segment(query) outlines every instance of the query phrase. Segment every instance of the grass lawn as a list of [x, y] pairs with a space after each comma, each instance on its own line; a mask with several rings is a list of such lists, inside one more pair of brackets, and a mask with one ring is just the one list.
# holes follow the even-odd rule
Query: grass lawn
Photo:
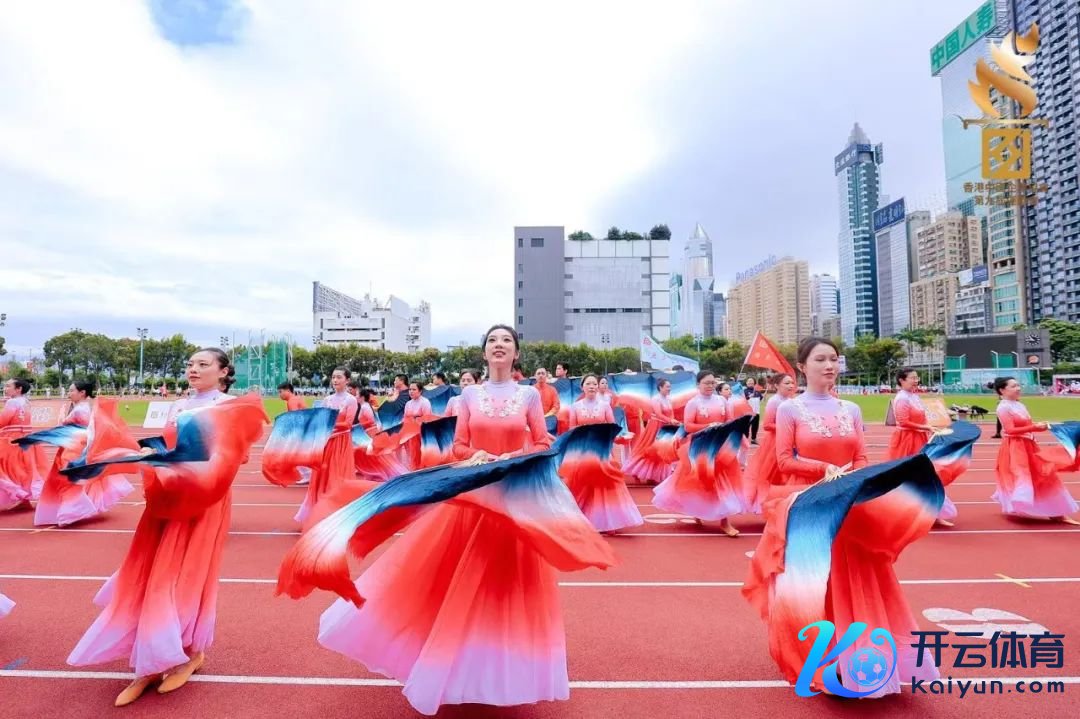
[[[123, 398], [119, 404], [120, 417], [129, 425], [142, 426], [150, 400], [146, 399]], [[268, 414], [272, 419], [285, 411], [285, 404], [282, 400], [276, 398], [264, 398], [264, 406]], [[305, 398], [309, 407], [313, 404], [311, 398]]]
[[[1080, 420], [1080, 398], [1034, 397], [1021, 397], [1036, 421]], [[884, 421], [889, 403], [894, 395], [841, 395], [846, 399], [853, 401], [861, 407], [864, 418], [867, 422], [879, 423]], [[149, 400], [125, 398], [120, 404], [120, 416], [129, 424], [141, 426], [145, 417]], [[966, 405], [976, 404], [993, 412], [996, 405], [996, 397], [988, 394], [982, 395], [946, 395], [944, 398], [946, 406], [953, 404]], [[266, 398], [263, 403], [271, 419], [284, 412], [284, 402], [276, 398]], [[306, 398], [309, 407], [312, 403], [312, 398]]]
[[[1078, 398], [1060, 397], [1022, 396], [1021, 400], [1026, 406], [1036, 421], [1059, 421], [1080, 419], [1080, 402]], [[889, 402], [894, 395], [840, 395], [845, 399], [852, 401], [860, 406], [865, 422], [884, 422]], [[944, 395], [945, 407], [955, 404], [964, 406], [977, 405], [989, 410], [992, 414], [997, 404], [996, 395], [985, 394], [981, 395]], [[988, 421], [994, 421], [992, 415]], [[928, 395], [933, 398], [938, 395]]]

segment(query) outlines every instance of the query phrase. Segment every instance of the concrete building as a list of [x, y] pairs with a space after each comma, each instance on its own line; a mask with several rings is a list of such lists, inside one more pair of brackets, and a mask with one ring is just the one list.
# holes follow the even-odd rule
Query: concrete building
[[839, 203], [839, 279], [842, 313], [843, 341], [852, 344], [857, 336], [876, 333], [878, 326], [877, 268], [872, 225], [872, 213], [878, 209], [881, 184], [879, 167], [884, 162], [882, 145], [873, 146], [863, 129], [856, 122], [845, 147], [834, 159], [834, 172], [836, 176]]
[[946, 273], [952, 273], [986, 263], [982, 242], [981, 222], [978, 217], [964, 215], [959, 211], [951, 211], [938, 216], [934, 221], [916, 230], [918, 278], [923, 279]]
[[[1027, 249], [1024, 242], [1021, 215], [1014, 207], [996, 201], [1003, 193], [978, 191], [986, 182], [982, 169], [982, 133], [979, 127], [963, 127], [963, 119], [978, 119], [984, 114], [972, 99], [968, 82], [974, 80], [976, 63], [981, 59], [992, 64], [989, 48], [989, 41], [999, 42], [1011, 28], [1010, 10], [1011, 0], [985, 0], [962, 22], [938, 42], [930, 51], [931, 74], [939, 78], [942, 96], [942, 131], [948, 208], [982, 219], [985, 244], [989, 247], [988, 264], [992, 291], [994, 296], [993, 321], [994, 331], [1010, 331], [1012, 325], [1027, 322]], [[1014, 105], [1000, 95], [995, 103], [1004, 118], [1016, 118]]]
[[325, 343], [338, 344], [354, 343], [362, 346], [399, 352], [415, 352], [431, 346], [431, 306], [422, 300], [415, 308], [393, 294], [385, 303], [366, 294], [363, 299], [357, 299], [314, 281], [313, 286], [313, 342], [317, 345]]
[[566, 242], [564, 228], [560, 226], [527, 226], [514, 228], [515, 294], [515, 328], [526, 341], [555, 341], [560, 342], [564, 340], [564, 254]]
[[961, 270], [958, 274], [958, 287], [955, 300], [955, 310], [948, 330], [950, 334], [964, 335], [989, 333], [992, 327], [993, 317], [991, 292], [988, 268], [985, 264], [969, 269]]
[[824, 337], [830, 339], [836, 339], [842, 336], [841, 318], [839, 314], [835, 316], [827, 317], [821, 321], [821, 328], [818, 336]]
[[827, 274], [813, 274], [810, 279], [810, 293], [811, 335], [822, 336], [825, 321], [839, 315], [838, 298], [838, 285], [835, 277]]
[[904, 198], [902, 198], [875, 211], [873, 221], [878, 280], [878, 310], [879, 316], [878, 335], [884, 337], [889, 337], [908, 328], [910, 323], [909, 286], [912, 280], [917, 278], [917, 230], [931, 223], [929, 212], [922, 211], [907, 212]]
[[[1028, 321], [1035, 322], [1049, 317], [1080, 323], [1080, 173], [1078, 169], [1078, 147], [1080, 143], [1080, 36], [1080, 4], [1074, 0], [1014, 0], [1008, 4], [1015, 13], [1010, 26], [1020, 34], [1027, 34], [1033, 22], [1039, 25], [1039, 42], [1034, 61], [1025, 68], [1033, 79], [1038, 103], [1031, 117], [1048, 119], [1049, 125], [1032, 125], [1031, 152], [1031, 184], [1046, 184], [1045, 192], [1037, 193], [1037, 203], [1018, 207], [1026, 253]], [[1015, 307], [1024, 307], [1020, 299], [1001, 296], [994, 287], [995, 313], [1004, 313]]]
[[[671, 287], [669, 260], [671, 240], [610, 240], [606, 239], [568, 240], [563, 227], [515, 227], [515, 327], [524, 341], [557, 341], [572, 344], [584, 343], [594, 347], [638, 347], [643, 329], [659, 340], [670, 339]], [[551, 316], [557, 316], [561, 324], [556, 329]], [[552, 245], [558, 242], [558, 262]]]
[[795, 343], [810, 334], [810, 289], [808, 265], [806, 261], [785, 257], [780, 259], [772, 258], [752, 269], [736, 275], [736, 284], [730, 288], [727, 300], [729, 339], [748, 345], [759, 330], [776, 343]]
[[936, 328], [948, 329], [951, 325], [951, 319], [954, 315], [958, 281], [957, 273], [950, 273], [918, 280], [910, 285], [911, 328], [915, 329]]

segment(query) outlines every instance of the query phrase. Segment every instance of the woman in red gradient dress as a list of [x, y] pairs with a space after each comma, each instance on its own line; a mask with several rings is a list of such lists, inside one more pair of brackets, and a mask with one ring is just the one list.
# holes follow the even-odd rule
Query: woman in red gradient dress
[[630, 457], [624, 465], [624, 473], [646, 483], [658, 484], [670, 475], [674, 464], [677, 460], [676, 446], [674, 441], [657, 443], [656, 439], [661, 427], [679, 424], [674, 415], [674, 411], [670, 400], [671, 384], [668, 379], [660, 379], [657, 383], [658, 396], [651, 401], [651, 414], [647, 419], [644, 431], [633, 444]]
[[[723, 382], [718, 389], [728, 408], [727, 420], [731, 421], [740, 417], [754, 414], [753, 409], [748, 400], [741, 393], [734, 395], [730, 384]], [[738, 455], [740, 467], [745, 469], [749, 457], [750, 439], [747, 435], [740, 440], [740, 449]]]
[[758, 448], [749, 461], [744, 479], [747, 490], [747, 503], [751, 512], [759, 514], [763, 512], [763, 506], [769, 495], [772, 486], [782, 484], [776, 453], [776, 418], [777, 412], [782, 403], [796, 395], [798, 388], [794, 377], [786, 373], [780, 373], [771, 377], [771, 383], [776, 390], [766, 403], [758, 436]]
[[[612, 458], [602, 462], [598, 457], [589, 456], [567, 457], [560, 466], [560, 474], [573, 494], [578, 506], [596, 529], [602, 533], [609, 534], [618, 530], [643, 524], [643, 520], [625, 483], [624, 476], [618, 464]], [[615, 422], [611, 406], [600, 401], [597, 395], [599, 383], [596, 375], [588, 374], [581, 380], [585, 397], [572, 405], [569, 416], [569, 428], [581, 425], [611, 423]], [[627, 436], [623, 442], [633, 437]]]
[[[222, 550], [228, 534], [231, 508], [231, 490], [193, 519], [169, 519], [153, 515], [148, 503], [120, 569], [105, 584], [94, 600], [103, 610], [67, 659], [74, 667], [96, 664], [128, 658], [137, 678], [116, 698], [116, 707], [132, 703], [150, 686], [160, 681], [159, 693], [171, 692], [183, 686], [200, 667], [213, 640], [216, 621], [216, 603]], [[206, 408], [233, 399], [219, 390], [232, 384], [235, 373], [227, 355], [218, 348], [206, 348], [193, 353], [187, 364], [187, 378], [196, 395], [178, 401], [171, 407], [165, 434], [169, 447], [175, 446], [178, 415]], [[140, 465], [147, 490], [158, 483], [159, 468]], [[240, 431], [253, 442], [261, 427], [245, 427]]]
[[716, 392], [718, 382], [712, 372], [704, 370], [697, 374], [698, 394], [685, 404], [683, 425], [688, 436], [682, 440], [679, 450], [679, 460], [671, 475], [654, 488], [654, 506], [667, 512], [686, 514], [699, 522], [720, 520], [720, 529], [733, 538], [739, 534], [727, 518], [745, 510], [740, 469], [737, 458], [732, 457], [730, 462], [719, 457], [710, 467], [700, 467], [689, 459], [688, 449], [692, 439], [689, 435], [714, 425], [729, 422], [727, 403]]
[[331, 376], [331, 388], [335, 391], [323, 400], [323, 407], [339, 411], [334, 431], [325, 447], [321, 464], [310, 476], [296, 483], [301, 486], [307, 485], [308, 489], [294, 520], [305, 526], [312, 511], [322, 498], [334, 492], [341, 483], [355, 476], [356, 463], [350, 431], [358, 415], [359, 408], [357, 398], [349, 392], [348, 384], [352, 373], [345, 367], [339, 366], [334, 369]]
[[[911, 368], [902, 368], [897, 375], [899, 389], [892, 403], [893, 415], [897, 426], [891, 437], [884, 459], [891, 460], [912, 456], [922, 451], [931, 438], [934, 427], [929, 424], [925, 407], [916, 391], [920, 380], [918, 372]], [[947, 527], [954, 526], [952, 521], [957, 515], [956, 505], [946, 496], [937, 520], [938, 524]], [[959, 474], [938, 473], [945, 487]]]
[[[397, 459], [395, 452], [369, 453], [370, 446], [354, 449], [354, 458], [356, 475], [363, 479], [378, 482], [385, 482], [410, 470]], [[373, 405], [375, 394], [370, 388], [365, 388], [360, 391], [360, 403], [357, 423], [372, 437], [381, 430], [381, 424]]]
[[[114, 506], [127, 495], [135, 489], [123, 474], [106, 473], [88, 483], [72, 483], [58, 471], [79, 455], [80, 451], [57, 449], [52, 467], [47, 476], [35, 512], [34, 524], [66, 526], [98, 515]], [[95, 394], [95, 386], [92, 382], [78, 381], [69, 387], [68, 396], [74, 405], [60, 424], [78, 425], [84, 427], [89, 425], [91, 414], [91, 400]]]
[[5, 405], [0, 414], [0, 511], [18, 508], [30, 508], [30, 501], [39, 498], [44, 482], [44, 473], [47, 469], [47, 459], [43, 445], [35, 445], [24, 451], [10, 441], [24, 436], [32, 431], [32, 417], [30, 401], [28, 395], [31, 385], [26, 379], [9, 379], [4, 384]]
[[1067, 515], [1077, 512], [1077, 503], [1068, 492], [1057, 472], [1063, 463], [1057, 462], [1045, 452], [1039, 450], [1034, 434], [1049, 429], [1048, 422], [1033, 422], [1025, 406], [1019, 401], [1022, 391], [1020, 384], [1013, 378], [998, 377], [994, 382], [994, 388], [1001, 399], [996, 410], [997, 416], [1001, 422], [1003, 438], [999, 450], [996, 465], [997, 488], [992, 498], [1001, 505], [1003, 513], [1034, 518], [1046, 518], [1073, 525], [1080, 523]]
[[[781, 403], [776, 415], [776, 453], [782, 485], [774, 486], [765, 507], [766, 528], [751, 561], [750, 573], [742, 591], [766, 623], [770, 623], [771, 596], [776, 580], [784, 572], [788, 514], [794, 499], [811, 484], [868, 466], [861, 411], [854, 403], [836, 399], [831, 393], [838, 371], [838, 351], [830, 340], [812, 337], [801, 341], [797, 354], [797, 366], [806, 378], [807, 392]], [[881, 518], [895, 503], [905, 500], [887, 495], [854, 506], [838, 531], [832, 543], [832, 561], [823, 619], [836, 625], [836, 636], [841, 636], [852, 622], [864, 622], [871, 628], [884, 628], [893, 635], [901, 657], [894, 679], [935, 676], [931, 661], [916, 669], [911, 643], [918, 626], [894, 572], [895, 546], [903, 547], [910, 538], [906, 533], [928, 531], [930, 526], [914, 528], [905, 519], [900, 527], [887, 527]], [[770, 635], [770, 653], [787, 677], [799, 674], [809, 648], [797, 635], [779, 636]], [[898, 683], [892, 682], [875, 695], [900, 692]]]
[[[322, 645], [363, 663], [369, 669], [403, 682], [405, 696], [418, 711], [433, 715], [442, 704], [475, 703], [503, 706], [569, 698], [565, 636], [555, 570], [517, 534], [516, 525], [504, 517], [470, 507], [448, 503], [437, 506], [415, 522], [355, 583], [365, 602], [361, 608], [340, 599], [321, 616], [319, 640]], [[518, 340], [514, 329], [498, 324], [484, 336], [484, 355], [490, 369], [488, 382], [464, 388], [456, 430], [454, 453], [463, 460], [484, 461], [521, 454], [526, 427], [536, 447], [548, 447], [549, 440], [537, 389], [511, 381], [511, 366], [518, 356]]]
[[896, 423], [896, 428], [891, 436], [886, 456], [887, 461], [911, 456], [920, 452], [929, 440], [933, 427], [928, 423], [926, 411], [916, 391], [919, 383], [919, 376], [916, 370], [909, 368], [902, 368], [897, 375], [899, 389], [892, 403], [893, 413]]

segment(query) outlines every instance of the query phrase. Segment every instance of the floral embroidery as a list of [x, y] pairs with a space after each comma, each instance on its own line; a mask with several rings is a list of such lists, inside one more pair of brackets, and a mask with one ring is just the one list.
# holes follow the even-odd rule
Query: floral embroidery
[[592, 405], [582, 402], [576, 406], [575, 411], [578, 416], [583, 418], [594, 419], [598, 418], [604, 415], [604, 406], [599, 404]]
[[[833, 435], [824, 418], [816, 414], [811, 414], [802, 397], [798, 397], [791, 400], [799, 410], [800, 418], [810, 431], [830, 439]], [[839, 407], [837, 413], [838, 431], [841, 437], [854, 433], [854, 423], [845, 401], [838, 401]]]
[[[518, 388], [512, 396], [503, 405], [497, 412], [498, 416], [505, 417], [518, 414], [524, 404], [525, 392], [525, 387], [523, 386]], [[496, 417], [496, 411], [493, 405], [493, 399], [484, 385], [480, 385], [478, 392], [479, 395], [478, 404], [480, 410], [485, 416], [492, 417]]]

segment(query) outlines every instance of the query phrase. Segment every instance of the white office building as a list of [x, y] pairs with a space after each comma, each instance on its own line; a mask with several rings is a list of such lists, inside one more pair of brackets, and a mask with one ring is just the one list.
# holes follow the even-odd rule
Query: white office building
[[417, 352], [431, 345], [431, 307], [425, 300], [414, 307], [392, 294], [386, 302], [374, 298], [367, 294], [361, 299], [357, 299], [314, 281], [313, 288], [313, 328], [312, 337], [314, 344], [332, 343], [341, 344], [354, 343], [362, 346], [399, 352]]

